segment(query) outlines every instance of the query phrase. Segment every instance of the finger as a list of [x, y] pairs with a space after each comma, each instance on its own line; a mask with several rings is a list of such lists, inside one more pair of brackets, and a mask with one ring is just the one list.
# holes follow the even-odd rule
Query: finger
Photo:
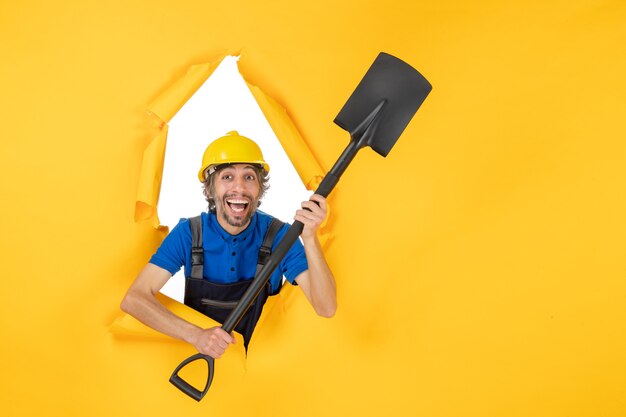
[[[320, 208], [320, 204], [319, 202], [312, 199], [304, 201], [301, 203], [301, 207], [306, 210], [312, 211], [321, 209]], [[313, 197], [314, 196], [310, 197], [313, 198]]]
[[205, 348], [201, 349], [199, 349], [200, 353], [211, 356], [212, 358], [217, 359], [222, 355], [223, 351], [222, 351], [214, 346], [206, 346]]
[[235, 344], [236, 342], [236, 340], [233, 333], [226, 333], [224, 330], [223, 333], [223, 340], [226, 344], [224, 347], [225, 350], [227, 348], [229, 344]]
[[314, 201], [314, 202], [318, 203], [319, 207], [320, 207], [325, 210], [326, 208], [326, 198], [318, 194], [314, 194], [310, 197], [310, 201]]
[[221, 355], [225, 350], [227, 345], [222, 344], [219, 342], [215, 342], [208, 344], [205, 348], [205, 350], [211, 352], [211, 355], [215, 354], [219, 354]]
[[217, 336], [222, 340], [227, 343], [230, 343], [233, 337], [232, 335], [228, 333], [220, 327], [217, 327], [215, 331], [216, 336]]
[[308, 218], [313, 219], [317, 217], [320, 217], [319, 214], [305, 208], [301, 208], [303, 209], [299, 209], [296, 211], [296, 215], [299, 215]]
[[299, 221], [305, 225], [312, 225], [321, 224], [322, 220], [322, 218], [317, 216], [312, 215], [311, 213], [303, 210], [299, 210], [294, 217], [294, 219]]
[[324, 219], [326, 215], [326, 211], [318, 206], [313, 202], [302, 202], [302, 209], [303, 213], [302, 214], [312, 219]]
[[209, 356], [213, 357], [215, 359], [219, 359], [222, 355], [225, 352], [221, 351], [221, 352], [215, 349], [213, 349], [209, 354]]
[[211, 346], [213, 346], [219, 348], [223, 350], [228, 346], [230, 340], [230, 336], [227, 333], [223, 332], [223, 334], [220, 333], [216, 331], [215, 333], [211, 335], [210, 342]]
[[311, 201], [303, 201], [301, 204], [302, 209], [313, 212], [318, 212], [322, 210], [315, 202]]
[[320, 200], [323, 202], [313, 201], [303, 202], [302, 206], [306, 208], [322, 218], [325, 218], [327, 214], [327, 207], [325, 201], [326, 200]]

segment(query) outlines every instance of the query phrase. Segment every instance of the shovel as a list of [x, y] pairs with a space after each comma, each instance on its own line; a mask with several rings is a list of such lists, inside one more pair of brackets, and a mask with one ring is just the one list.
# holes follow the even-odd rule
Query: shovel
[[[368, 146], [385, 158], [416, 112], [432, 89], [430, 83], [416, 70], [401, 60], [390, 55], [381, 52], [333, 122], [351, 134], [351, 141], [314, 193], [327, 197], [333, 189], [350, 163], [361, 148]], [[267, 261], [222, 326], [227, 333], [231, 333], [269, 280], [271, 275], [303, 230], [303, 223], [294, 221]], [[214, 358], [199, 353], [188, 358], [177, 367], [170, 378], [170, 382], [183, 392], [197, 401], [203, 399], [211, 384], [214, 373]], [[197, 360], [205, 360], [208, 364], [208, 380], [202, 391], [194, 387], [179, 376], [178, 372], [188, 364]]]

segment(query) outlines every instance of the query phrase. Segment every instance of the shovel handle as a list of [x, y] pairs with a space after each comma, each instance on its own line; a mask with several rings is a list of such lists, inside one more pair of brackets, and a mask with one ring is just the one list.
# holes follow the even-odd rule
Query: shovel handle
[[325, 176], [320, 184], [314, 193], [322, 196], [326, 198], [334, 188], [338, 181], [339, 181], [339, 177], [334, 175], [331, 171], [325, 175]]
[[[304, 225], [299, 221], [294, 221], [275, 249], [266, 263], [258, 273], [248, 289], [244, 294], [238, 304], [226, 319], [222, 327], [227, 333], [232, 332], [267, 282], [275, 269], [301, 233]], [[180, 390], [197, 401], [201, 400], [207, 392], [212, 382], [214, 371], [214, 358], [198, 353], [181, 362], [170, 377], [170, 382]], [[327, 197], [334, 188], [345, 168], [359, 149], [350, 144], [340, 159], [322, 181], [314, 193]], [[201, 391], [182, 379], [178, 374], [179, 370], [191, 362], [201, 359], [206, 360], [210, 369], [206, 387]]]
[[[188, 358], [179, 364], [170, 377], [169, 381], [180, 390], [187, 395], [197, 401], [199, 401], [204, 397], [211, 385], [214, 373], [214, 359], [210, 356], [199, 353]], [[181, 378], [178, 373], [181, 369], [190, 363], [197, 360], [205, 360], [208, 365], [208, 372], [207, 383], [202, 391], [194, 387], [186, 381]]]

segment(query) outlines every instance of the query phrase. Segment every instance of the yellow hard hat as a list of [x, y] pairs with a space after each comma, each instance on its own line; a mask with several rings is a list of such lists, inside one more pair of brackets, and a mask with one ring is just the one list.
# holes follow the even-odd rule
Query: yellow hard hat
[[208, 168], [214, 165], [229, 163], [245, 163], [261, 165], [269, 173], [269, 165], [265, 162], [260, 148], [255, 142], [248, 138], [240, 135], [237, 131], [232, 131], [209, 144], [204, 153], [202, 161], [202, 166], [198, 173], [198, 177], [201, 182], [205, 182], [205, 173]]

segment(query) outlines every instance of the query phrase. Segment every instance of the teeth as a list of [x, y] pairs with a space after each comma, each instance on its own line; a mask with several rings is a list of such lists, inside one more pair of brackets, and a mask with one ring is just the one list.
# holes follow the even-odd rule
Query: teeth
[[231, 210], [236, 213], [243, 213], [249, 204], [249, 201], [245, 199], [235, 198], [231, 198], [233, 199], [226, 199], [226, 201]]

